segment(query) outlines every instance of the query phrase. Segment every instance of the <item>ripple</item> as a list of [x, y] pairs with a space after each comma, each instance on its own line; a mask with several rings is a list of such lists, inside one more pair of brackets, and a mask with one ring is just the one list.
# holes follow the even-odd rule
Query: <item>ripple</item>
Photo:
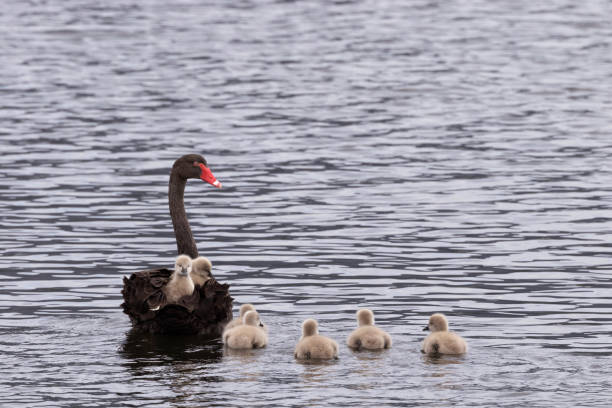
[[[0, 212], [0, 341], [3, 351], [0, 404], [11, 406], [292, 406], [332, 405], [349, 406], [514, 405], [605, 406], [609, 400], [609, 354], [611, 245], [609, 109], [608, 81], [610, 24], [600, 1], [576, 4], [561, 0], [546, 4], [474, 2], [460, 5], [440, 2], [353, 1], [313, 2], [260, 1], [133, 4], [127, 0], [97, 6], [70, 0], [60, 3], [10, 7], [0, 15], [0, 49], [5, 60], [0, 115]], [[230, 284], [235, 303], [255, 302], [272, 333], [266, 350], [234, 354], [212, 339], [136, 335], [119, 309], [122, 277], [144, 268], [169, 265], [177, 254], [167, 207], [167, 178], [173, 159], [188, 152], [203, 153], [225, 189], [216, 192], [199, 182], [189, 182], [184, 199], [200, 251], [212, 259], [216, 278]], [[375, 309], [378, 324], [394, 335], [394, 348], [381, 354], [354, 353], [341, 346], [340, 361], [328, 365], [296, 364], [292, 356], [303, 318], [315, 316], [323, 332], [343, 343], [359, 306]], [[420, 355], [421, 329], [431, 312], [447, 312], [452, 328], [468, 339], [472, 351], [464, 357], [433, 359]]]

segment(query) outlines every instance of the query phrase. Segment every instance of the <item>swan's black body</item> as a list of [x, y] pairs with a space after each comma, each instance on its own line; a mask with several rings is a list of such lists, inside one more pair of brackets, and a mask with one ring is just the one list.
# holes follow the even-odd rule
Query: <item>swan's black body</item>
[[135, 328], [152, 333], [201, 334], [220, 336], [224, 327], [232, 318], [232, 300], [228, 291], [229, 285], [219, 283], [213, 278], [205, 282], [204, 286], [196, 285], [193, 295], [182, 297], [178, 304], [166, 304], [162, 289], [168, 282], [172, 273], [169, 269], [162, 268], [137, 272], [124, 279], [124, 286], [122, 294], [125, 301], [122, 305], [123, 311], [128, 314]]
[[[164, 268], [135, 272], [128, 278], [124, 278], [124, 286], [122, 292], [124, 302], [121, 306], [129, 316], [134, 328], [151, 333], [200, 334], [220, 336], [225, 326], [232, 318], [232, 299], [229, 293], [229, 285], [219, 283], [213, 278], [205, 282], [203, 286], [196, 285], [193, 293], [180, 299], [178, 303], [167, 304], [162, 288], [169, 282], [172, 270]], [[199, 178], [199, 169], [193, 163], [206, 163], [203, 157], [198, 155], [186, 155], [177, 160], [173, 166], [170, 178], [169, 195], [169, 203], [179, 254], [186, 254], [195, 259], [198, 254], [184, 208], [183, 197], [184, 189], [187, 178]]]

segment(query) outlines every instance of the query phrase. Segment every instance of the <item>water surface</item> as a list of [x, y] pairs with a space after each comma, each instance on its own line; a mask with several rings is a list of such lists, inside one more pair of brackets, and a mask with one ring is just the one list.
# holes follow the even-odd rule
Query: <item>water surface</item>
[[[177, 2], [116, 0], [102, 5], [82, 0], [10, 2], [0, 12], [0, 52], [3, 58], [0, 92], [0, 372], [0, 405], [13, 407], [64, 406], [543, 406], [608, 406], [612, 393], [611, 345], [612, 121], [611, 5], [603, 1], [500, 2], [364, 1], [327, 2], [241, 1]], [[218, 341], [194, 337], [150, 336], [131, 333], [128, 317], [119, 310], [121, 277], [145, 268], [172, 265], [176, 249], [167, 207], [167, 179], [174, 158], [193, 152], [204, 154], [224, 189], [219, 191], [195, 180], [187, 184], [186, 205], [200, 251], [212, 259], [216, 278], [230, 284], [235, 303], [254, 302], [271, 331], [268, 349], [243, 353], [227, 352]], [[431, 359], [419, 354], [423, 326], [434, 311], [448, 314], [451, 327], [467, 339], [472, 350], [466, 356]], [[317, 317], [321, 332], [341, 342], [339, 362], [316, 365], [295, 363], [292, 354], [304, 318]], [[375, 310], [378, 325], [392, 333], [395, 347], [383, 353], [353, 353], [343, 346], [361, 306]]]

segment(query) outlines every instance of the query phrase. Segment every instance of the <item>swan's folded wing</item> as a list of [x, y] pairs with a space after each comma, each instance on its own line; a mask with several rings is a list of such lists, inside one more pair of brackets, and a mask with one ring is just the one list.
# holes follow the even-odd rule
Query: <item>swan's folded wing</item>
[[194, 328], [198, 323], [194, 316], [187, 308], [182, 305], [176, 304], [167, 304], [156, 313], [155, 319], [155, 323], [157, 327], [156, 332], [164, 334], [195, 334], [196, 332]]
[[146, 300], [147, 305], [149, 310], [152, 311], [156, 311], [160, 309], [165, 306], [167, 302], [166, 297], [163, 291], [162, 290], [158, 290], [150, 295]]
[[178, 300], [177, 304], [186, 308], [189, 312], [193, 312], [197, 308], [199, 304], [200, 293], [198, 289], [200, 286], [196, 286], [192, 294], [183, 296]]
[[196, 285], [194, 292], [190, 295], [182, 297], [176, 304], [167, 304], [162, 290], [169, 280], [172, 271], [165, 269], [155, 269], [134, 273], [128, 278], [124, 278], [124, 287], [122, 291], [124, 302], [122, 306], [124, 312], [129, 315], [133, 324], [141, 330], [153, 333], [167, 333], [200, 334], [219, 336], [228, 322], [232, 319], [232, 298], [229, 293], [229, 284], [219, 284], [214, 278], [205, 282], [203, 286]]
[[219, 283], [213, 278], [205, 282], [199, 291], [199, 303], [193, 314], [206, 326], [218, 326], [222, 329], [233, 318], [232, 311], [232, 303], [233, 299], [229, 293], [229, 285]]
[[141, 271], [134, 273], [128, 278], [123, 279], [124, 286], [122, 292], [124, 301], [121, 306], [124, 312], [129, 315], [132, 322], [137, 323], [151, 319], [155, 317], [155, 312], [151, 310], [163, 306], [165, 301], [165, 297], [161, 289], [168, 281], [172, 271], [164, 268]]

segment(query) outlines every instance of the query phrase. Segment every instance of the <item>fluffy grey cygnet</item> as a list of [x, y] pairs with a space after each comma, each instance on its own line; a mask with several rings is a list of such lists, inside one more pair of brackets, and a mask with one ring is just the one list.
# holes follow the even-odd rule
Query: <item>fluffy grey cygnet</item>
[[[248, 304], [244, 304], [240, 307], [239, 316], [238, 318], [234, 319], [227, 324], [223, 332], [225, 332], [237, 326], [244, 324], [244, 317], [248, 311], [256, 311], [255, 307], [251, 304], [247, 303]], [[260, 321], [261, 326], [267, 333], [268, 329], [267, 325]]]
[[255, 311], [248, 311], [244, 317], [244, 324], [235, 327], [224, 332], [223, 337], [224, 343], [229, 347], [235, 349], [245, 349], [262, 348], [266, 346], [268, 341], [266, 333], [260, 325], [259, 314]]
[[318, 334], [318, 324], [316, 320], [312, 319], [306, 319], [302, 325], [302, 336], [295, 349], [294, 356], [297, 359], [304, 360], [317, 359], [338, 359], [338, 346], [337, 342], [327, 337]]
[[392, 343], [391, 336], [386, 332], [374, 325], [374, 316], [372, 311], [368, 309], [359, 309], [356, 314], [359, 327], [350, 334], [347, 339], [347, 343], [348, 347], [358, 350], [362, 349], [373, 350], [385, 349], [390, 348]]
[[166, 297], [167, 303], [176, 303], [181, 297], [192, 294], [194, 290], [194, 284], [190, 276], [190, 273], [192, 269], [192, 263], [190, 257], [186, 255], [181, 255], [176, 258], [174, 273], [173, 271], [170, 280], [163, 289], [163, 291]]
[[421, 351], [426, 354], [431, 355], [444, 354], [457, 355], [467, 353], [467, 344], [462, 337], [452, 332], [448, 331], [448, 322], [445, 316], [439, 312], [431, 316], [428, 324], [423, 330], [430, 330], [431, 334], [428, 335], [423, 342]]
[[212, 264], [210, 260], [205, 257], [201, 256], [192, 261], [192, 270], [190, 275], [195, 285], [203, 286], [206, 281], [212, 278]]

